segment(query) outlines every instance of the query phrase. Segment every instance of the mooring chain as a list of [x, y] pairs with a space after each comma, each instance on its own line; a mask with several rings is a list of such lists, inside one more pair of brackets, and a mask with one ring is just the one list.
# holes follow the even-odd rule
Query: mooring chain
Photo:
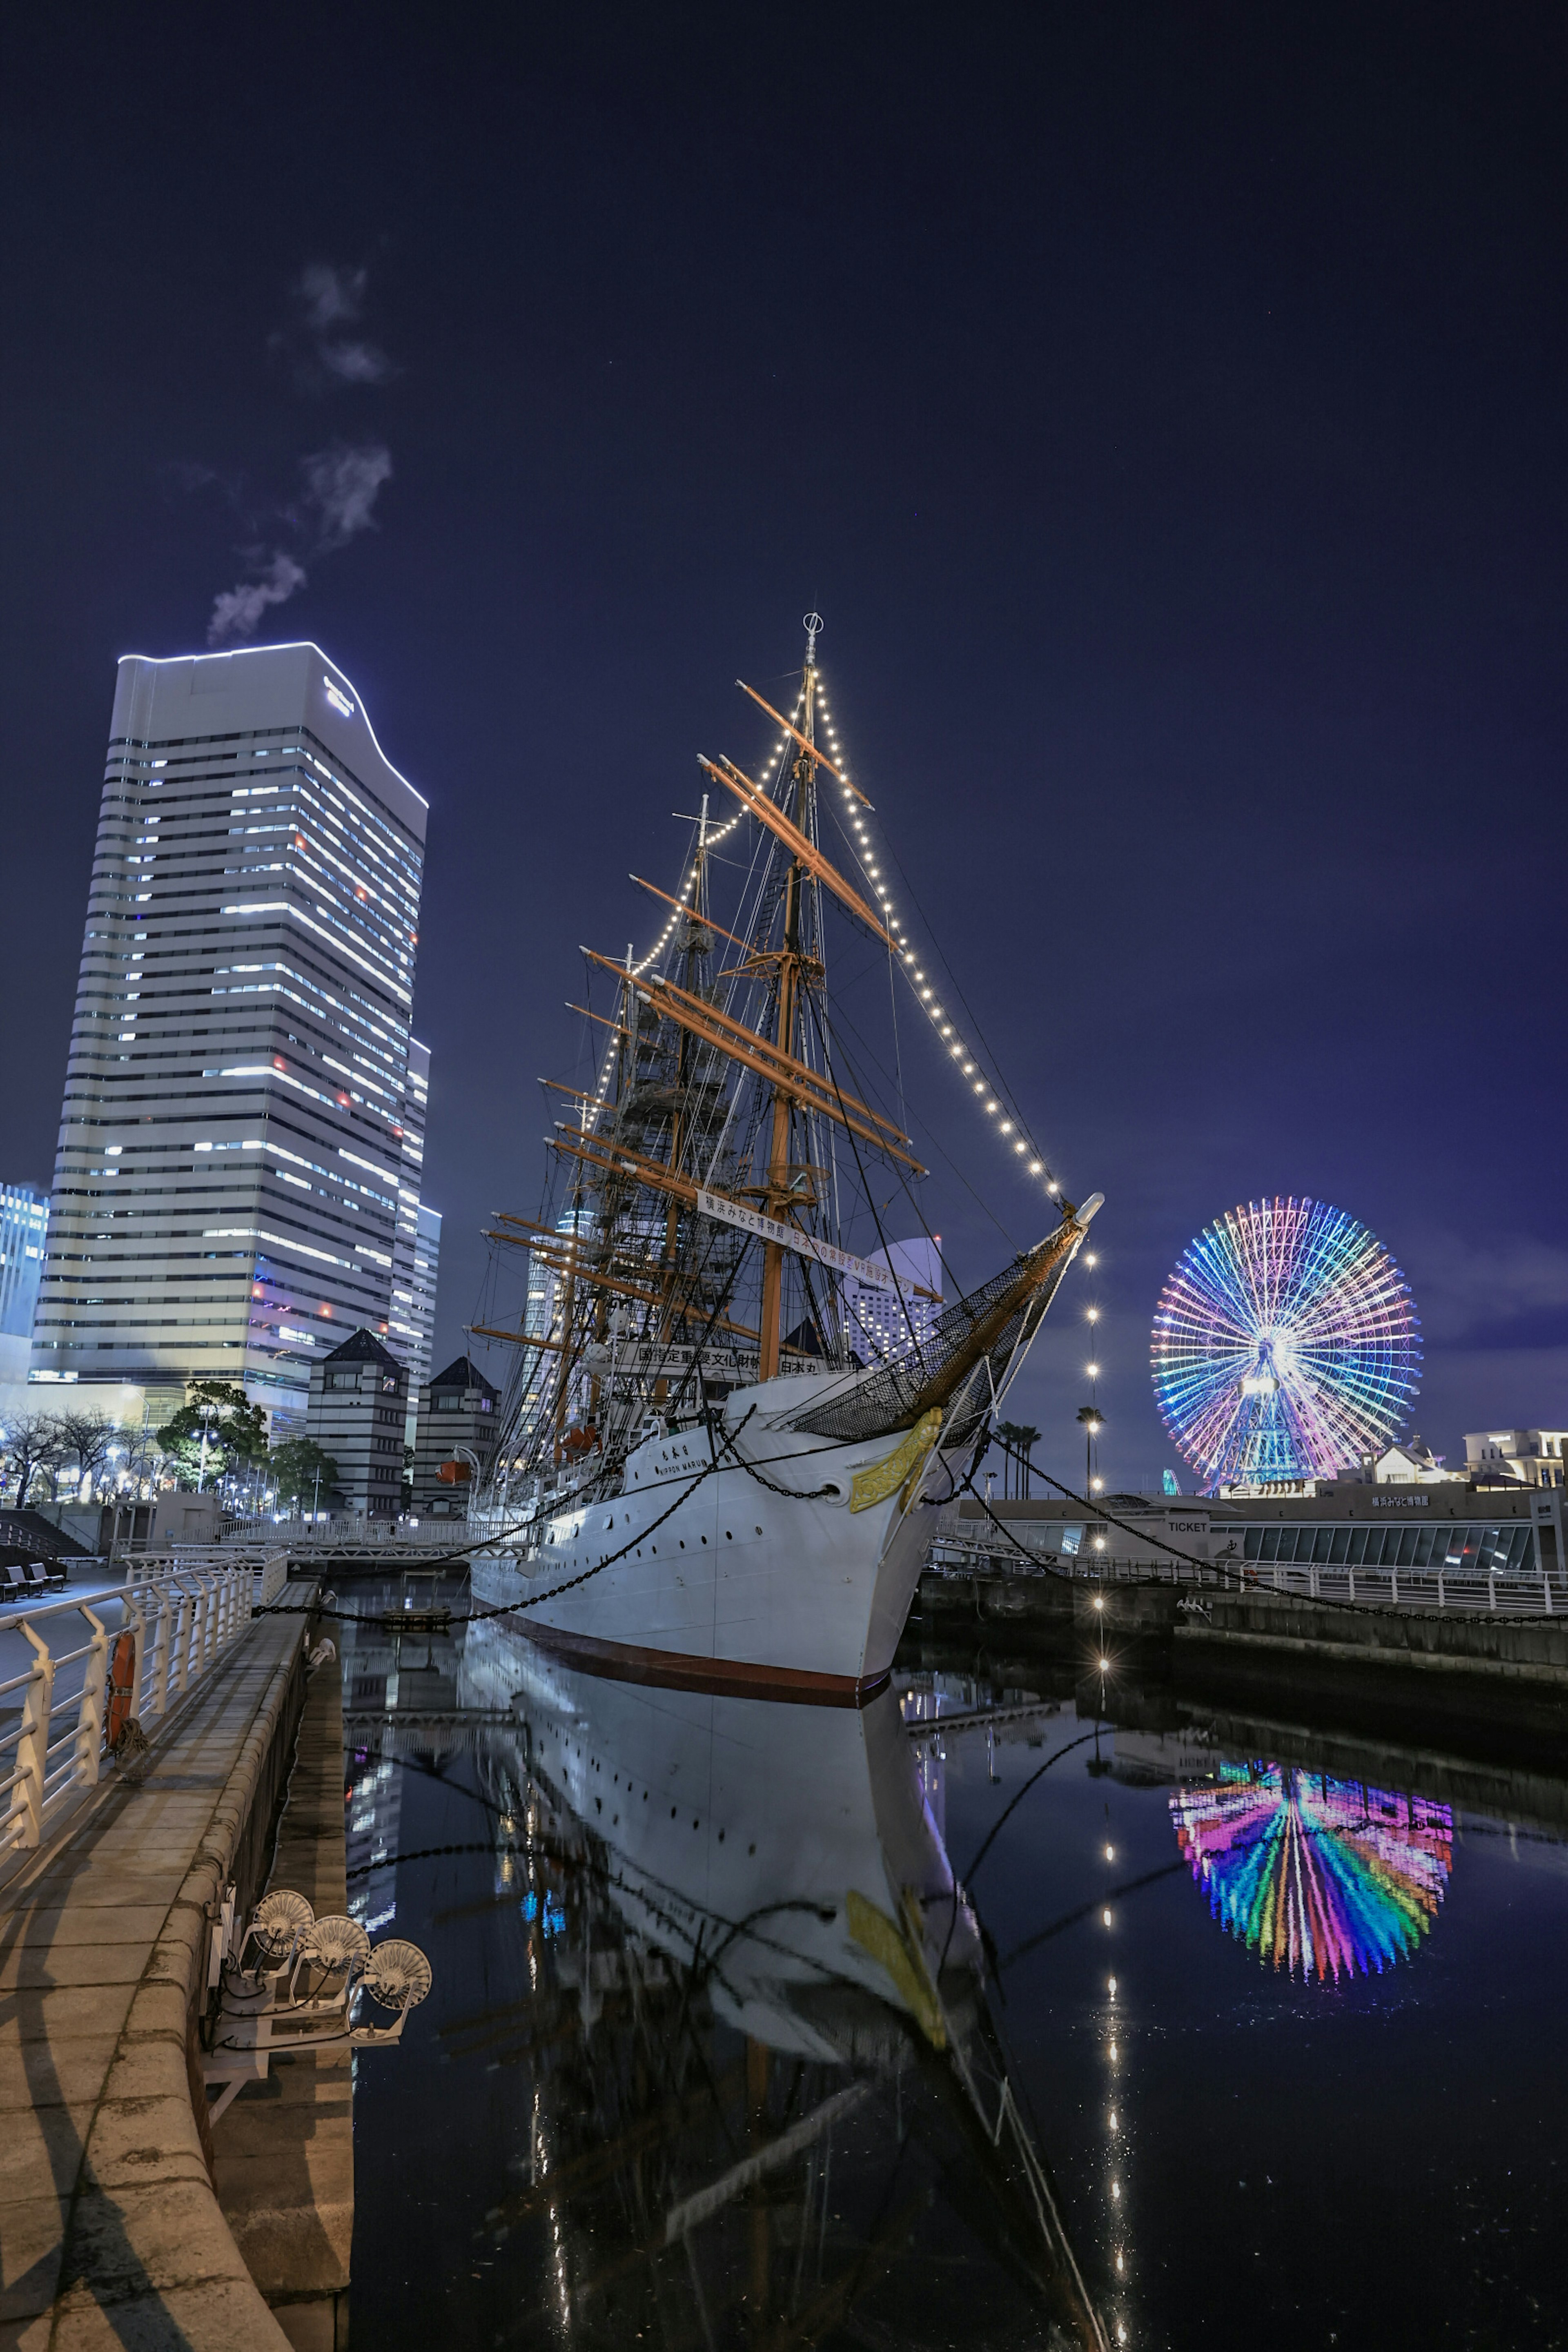
[[[630, 1538], [622, 1548], [571, 1579], [544, 1591], [456, 1616], [447, 1613], [442, 1630], [494, 1618], [539, 1605], [579, 1587], [627, 1555], [674, 1515], [705, 1480], [723, 1467], [717, 1455], [701, 1468], [661, 1516]], [[341, 1622], [408, 1627], [410, 1613], [424, 1617], [431, 1612], [381, 1612], [373, 1616], [321, 1605], [307, 1612]], [[499, 1539], [492, 1537], [441, 1557], [433, 1566], [490, 1548]], [[302, 1613], [286, 1604], [274, 1603], [256, 1611], [256, 1614]], [[753, 1404], [738, 1425], [738, 1434], [757, 1409]]]
[[[1203, 1560], [1148, 1532], [1133, 1528], [1092, 1500], [1088, 1500], [1042, 1471], [1037, 1474], [1057, 1492], [1095, 1518], [1195, 1570], [1200, 1575], [1219, 1578], [1222, 1591], [1246, 1599], [1253, 1590], [1264, 1594], [1274, 1589], [1259, 1585], [1255, 1572], [1249, 1584], [1245, 1568]], [[994, 1527], [1035, 1570], [1072, 1584], [1081, 1580], [1073, 1572], [1050, 1566], [1044, 1557], [1022, 1544], [973, 1484], [984, 1449], [956, 1491], [971, 1493]], [[1373, 1614], [1405, 1617], [1394, 1604], [1366, 1603], [1328, 1595], [1294, 1593], [1282, 1595], [1313, 1608], [1351, 1612], [1362, 1618]], [[1119, 1580], [1125, 1590], [1140, 1590], [1165, 1583], [1157, 1574]], [[1450, 1610], [1444, 1612], [1451, 1619], [1480, 1622], [1490, 1622], [1484, 1612]]]

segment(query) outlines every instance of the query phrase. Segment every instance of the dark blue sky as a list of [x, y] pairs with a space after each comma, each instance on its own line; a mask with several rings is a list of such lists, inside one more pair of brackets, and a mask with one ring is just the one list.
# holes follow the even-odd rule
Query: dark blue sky
[[[381, 12], [90, 11], [36, 16], [11, 41], [5, 84], [6, 919], [0, 935], [7, 1054], [0, 1173], [48, 1179], [116, 655], [198, 648], [223, 591], [308, 575], [257, 634], [315, 636], [359, 685], [385, 749], [433, 803], [416, 1024], [436, 1056], [429, 1195], [447, 1215], [439, 1349], [453, 1353], [479, 1291], [486, 1212], [538, 1197], [542, 1073], [571, 1074], [581, 940], [613, 950], [650, 926], [626, 869], [669, 877], [699, 751], [752, 748], [730, 679], [778, 677], [815, 604], [838, 721], [923, 908], [1035, 1128], [1076, 1188], [1102, 1188], [1106, 1469], [1131, 1480], [1170, 1459], [1148, 1399], [1147, 1320], [1165, 1270], [1200, 1224], [1249, 1196], [1311, 1192], [1373, 1224], [1408, 1273], [1427, 1332], [1420, 1428], [1443, 1450], [1485, 1422], [1568, 1422], [1568, 1245], [1563, 1231], [1564, 20], [1539, 8], [625, 11], [447, 12], [423, 32]], [[1068, 1468], [1082, 1349], [1071, 1328], [1043, 1342], [1022, 1403]], [[933, 1082], [931, 1118], [1021, 1240], [1039, 1215]], [[959, 1205], [939, 1209], [964, 1277], [988, 1271], [998, 1244]], [[335, 505], [308, 459], [356, 453]]]

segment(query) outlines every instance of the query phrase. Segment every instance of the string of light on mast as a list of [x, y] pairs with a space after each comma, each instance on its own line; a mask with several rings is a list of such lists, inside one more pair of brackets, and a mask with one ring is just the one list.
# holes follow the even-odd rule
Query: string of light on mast
[[[1002, 1093], [984, 1075], [979, 1055], [967, 1044], [931, 983], [897, 912], [864, 817], [856, 813], [856, 803], [875, 814], [847, 772], [824, 681], [818, 671], [814, 699], [846, 807], [842, 826], [852, 855], [871, 891], [887, 930], [893, 938], [892, 953], [920, 1009], [956, 1071], [972, 1087], [995, 1137], [1005, 1141], [1013, 1158], [1025, 1163], [1024, 1172], [1043, 1181], [1043, 1189], [1055, 1201], [1062, 1186], [1016, 1118], [1006, 1117]], [[746, 814], [743, 810], [708, 833], [684, 874], [676, 898], [684, 903], [673, 908], [647, 954], [627, 966], [632, 976], [639, 977], [665, 955], [684, 916], [689, 913], [701, 858], [726, 839]], [[613, 1040], [606, 1048], [591, 1100], [581, 1105], [583, 1129], [592, 1132], [607, 1103], [618, 1048]], [[773, 747], [773, 770], [791, 749], [793, 736], [781, 732]], [[796, 698], [791, 719], [798, 720], [804, 714], [804, 690]]]

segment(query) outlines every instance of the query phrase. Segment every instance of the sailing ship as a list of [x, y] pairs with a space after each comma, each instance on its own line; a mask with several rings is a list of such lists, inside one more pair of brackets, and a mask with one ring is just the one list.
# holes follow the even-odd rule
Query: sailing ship
[[[826, 715], [813, 614], [795, 700], [786, 713], [739, 681], [778, 733], [757, 777], [728, 757], [700, 760], [706, 784], [679, 892], [649, 888], [668, 908], [656, 948], [639, 960], [584, 950], [601, 1003], [574, 1008], [606, 1034], [596, 1078], [545, 1138], [556, 1178], [539, 1215], [498, 1214], [490, 1240], [528, 1255], [530, 1303], [519, 1328], [476, 1323], [475, 1333], [518, 1348], [494, 1468], [469, 1517], [492, 1540], [480, 1575], [487, 1598], [514, 1601], [533, 1639], [601, 1670], [669, 1683], [858, 1705], [885, 1684], [924, 1555], [924, 1507], [948, 1500], [1021, 1366], [1101, 1199], [1071, 1203], [962, 1045], [889, 899], [868, 814]], [[920, 1162], [897, 1079], [880, 1075], [829, 978], [841, 930], [864, 974], [867, 947], [936, 1035], [1034, 1177], [1054, 1219], [1044, 1237], [977, 1288], [946, 1305], [889, 1239], [888, 1208], [922, 1226]], [[896, 1312], [899, 1337], [871, 1342], [854, 1302], [872, 1293]], [[742, 881], [727, 924], [713, 903], [738, 866]]]

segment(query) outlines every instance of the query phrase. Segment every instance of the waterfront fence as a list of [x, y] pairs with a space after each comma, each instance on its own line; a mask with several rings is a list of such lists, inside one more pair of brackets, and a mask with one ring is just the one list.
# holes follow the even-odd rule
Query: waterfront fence
[[120, 1637], [129, 1634], [128, 1713], [145, 1727], [156, 1722], [213, 1668], [251, 1619], [251, 1572], [230, 1567], [209, 1570], [185, 1570], [93, 1591], [89, 1599], [63, 1598], [0, 1620], [0, 1633], [22, 1634], [31, 1653], [23, 1670], [0, 1682], [0, 1860], [39, 1844], [45, 1832], [79, 1793], [98, 1784], [108, 1758], [104, 1743], [111, 1657]]
[[1511, 1571], [1458, 1570], [1444, 1566], [1425, 1569], [1235, 1560], [1215, 1561], [1209, 1569], [1176, 1558], [1133, 1559], [1096, 1552], [1025, 1559], [1003, 1539], [942, 1536], [931, 1542], [925, 1565], [928, 1572], [949, 1578], [985, 1575], [1037, 1579], [1047, 1576], [1091, 1583], [1163, 1582], [1215, 1592], [1269, 1592], [1380, 1609], [1422, 1612], [1450, 1610], [1469, 1614], [1552, 1617], [1568, 1614], [1568, 1576], [1539, 1567]]

